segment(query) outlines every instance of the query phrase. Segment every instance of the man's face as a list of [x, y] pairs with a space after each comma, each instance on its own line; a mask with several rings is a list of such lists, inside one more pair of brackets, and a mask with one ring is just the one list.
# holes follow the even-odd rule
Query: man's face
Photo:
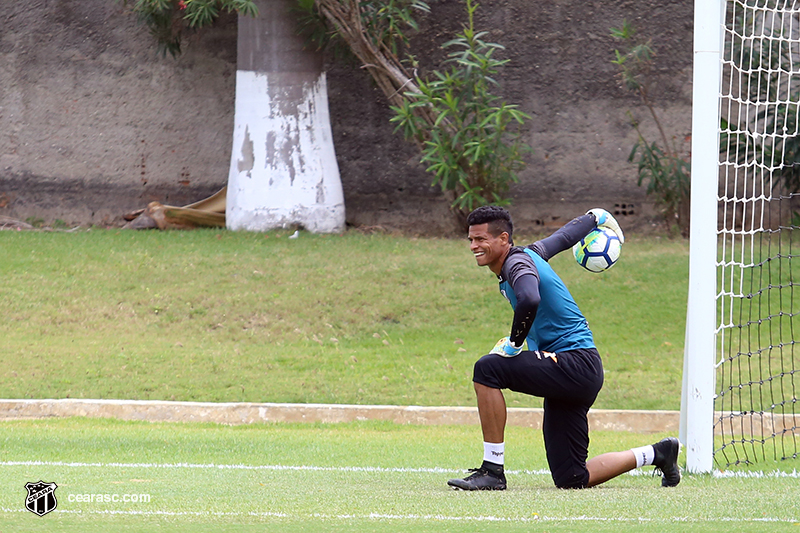
[[510, 247], [508, 233], [504, 232], [495, 237], [490, 233], [488, 224], [470, 225], [469, 234], [470, 248], [479, 266], [488, 266], [495, 274], [499, 274], [508, 251]]

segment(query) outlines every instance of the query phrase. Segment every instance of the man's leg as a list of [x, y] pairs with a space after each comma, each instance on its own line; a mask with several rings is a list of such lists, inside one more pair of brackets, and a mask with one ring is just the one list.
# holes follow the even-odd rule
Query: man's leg
[[662, 486], [673, 487], [680, 483], [680, 471], [677, 465], [677, 459], [680, 452], [680, 444], [677, 438], [669, 437], [653, 445], [641, 447], [626, 451], [605, 453], [595, 457], [588, 461], [586, 465], [589, 472], [589, 487], [597, 485], [628, 471], [648, 465], [654, 465], [662, 471]]
[[677, 463], [680, 446], [678, 439], [673, 437], [665, 439], [655, 444], [629, 450], [602, 454], [587, 461], [589, 440], [588, 432], [587, 407], [546, 398], [544, 402], [543, 434], [548, 461], [555, 485], [560, 488], [582, 488], [596, 486], [633, 469], [648, 465], [655, 465], [663, 472], [662, 485], [668, 487], [676, 486], [680, 481], [680, 473]]
[[464, 490], [505, 490], [506, 484], [504, 473], [504, 432], [507, 416], [506, 402], [500, 389], [490, 387], [474, 382], [478, 408], [484, 443], [484, 460], [480, 468], [472, 470], [472, 474], [463, 479], [450, 479], [447, 484], [454, 488]]
[[545, 398], [543, 405], [543, 412], [542, 432], [547, 460], [553, 481], [558, 488], [567, 489], [576, 489], [588, 487], [590, 475], [587, 469], [587, 464], [589, 441], [589, 432], [587, 414], [590, 406], [549, 398]]
[[507, 411], [503, 393], [500, 389], [492, 388], [475, 382], [474, 387], [476, 393], [478, 410], [480, 419], [484, 442], [491, 443], [504, 443], [504, 433], [507, 417]]
[[589, 472], [589, 476], [588, 487], [595, 486], [624, 473], [634, 469], [637, 465], [635, 453], [631, 450], [620, 452], [610, 452], [594, 457], [587, 462], [586, 466]]

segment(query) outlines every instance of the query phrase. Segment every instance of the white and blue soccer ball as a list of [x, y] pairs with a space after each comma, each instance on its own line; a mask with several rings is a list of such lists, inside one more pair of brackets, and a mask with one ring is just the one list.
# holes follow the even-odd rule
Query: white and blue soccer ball
[[596, 228], [589, 232], [586, 236], [573, 246], [573, 254], [578, 264], [589, 271], [597, 273], [602, 272], [610, 268], [615, 264], [619, 257], [621, 252], [621, 243], [616, 233], [608, 228]]

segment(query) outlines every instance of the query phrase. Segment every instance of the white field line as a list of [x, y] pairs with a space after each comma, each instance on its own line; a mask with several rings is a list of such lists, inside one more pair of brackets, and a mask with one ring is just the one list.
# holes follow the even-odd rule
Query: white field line
[[[94, 515], [151, 516], [178, 517], [186, 516], [188, 517], [273, 518], [295, 520], [363, 520], [428, 521], [526, 523], [541, 521], [560, 522], [621, 522], [625, 523], [648, 522], [712, 523], [719, 522], [742, 523], [798, 523], [797, 519], [785, 519], [768, 517], [754, 518], [732, 518], [704, 519], [689, 517], [676, 517], [665, 519], [655, 519], [647, 517], [626, 518], [622, 517], [594, 517], [585, 515], [569, 517], [551, 517], [534, 513], [527, 517], [504, 517], [487, 515], [473, 516], [457, 516], [437, 515], [372, 513], [364, 514], [332, 514], [318, 513], [294, 515], [280, 512], [225, 512], [203, 511], [152, 511], [106, 510], [87, 511], [77, 510], [63, 510], [55, 509], [52, 514]], [[27, 513], [27, 510], [20, 509], [0, 508], [0, 513]]]
[[[332, 467], [301, 465], [259, 465], [229, 464], [161, 463], [95, 463], [73, 462], [21, 461], [1, 461], [0, 466], [50, 466], [84, 468], [133, 468], [194, 469], [246, 470], [281, 471], [310, 471], [333, 472], [367, 472], [390, 473], [423, 473], [442, 474], [463, 473], [466, 469], [461, 470], [440, 468], [370, 467]], [[523, 473], [537, 475], [550, 475], [549, 470], [537, 470], [535, 471], [506, 471], [510, 474]]]
[[[115, 462], [105, 463], [45, 461], [0, 461], [0, 467], [29, 466], [42, 466], [80, 468], [121, 468], [168, 469], [209, 469], [232, 470], [295, 471], [347, 472], [408, 473], [421, 473], [442, 474], [463, 473], [464, 469], [452, 469], [436, 467], [430, 468], [384, 467], [330, 467], [306, 465], [256, 465], [234, 464], [194, 463], [119, 463]], [[758, 471], [723, 471], [715, 470], [711, 475], [716, 478], [743, 478], [747, 479], [774, 478], [800, 478], [800, 472], [794, 470], [787, 472], [777, 470], [768, 472]], [[506, 474], [513, 475], [550, 475], [550, 471], [546, 469], [537, 470], [506, 470]], [[652, 475], [652, 470], [647, 468], [630, 471], [628, 475], [639, 476], [643, 475], [648, 476]]]
[[[546, 522], [570, 522], [574, 521], [614, 523], [661, 522], [709, 523], [714, 522], [749, 523], [798, 523], [797, 519], [785, 519], [766, 517], [749, 519], [725, 518], [707, 520], [690, 517], [679, 517], [657, 520], [648, 517], [626, 518], [580, 516], [570, 517], [551, 517], [534, 513], [528, 517], [472, 516], [461, 516], [370, 513], [361, 515], [355, 514], [293, 514], [278, 512], [233, 512], [156, 510], [150, 511], [124, 510], [56, 510], [52, 513], [83, 515], [159, 516], [168, 517], [216, 517], [303, 520], [323, 520], [430, 521], [519, 523]], [[440, 468], [330, 467], [303, 465], [293, 466], [279, 465], [209, 464], [181, 463], [106, 463], [39, 461], [2, 461], [0, 467], [35, 466], [78, 468], [133, 468], [156, 469], [198, 469], [331, 472], [426, 473], [438, 474], [459, 473], [459, 470]], [[714, 471], [713, 477], [762, 478], [779, 477], [800, 478], [800, 472], [795, 471], [789, 472], [774, 471], [770, 472], [726, 472]], [[549, 475], [549, 470], [520, 470], [507, 472], [508, 474]], [[15, 509], [0, 507], [0, 513], [23, 513], [29, 511], [19, 508]], [[630, 475], [652, 475], [652, 470], [633, 470]]]

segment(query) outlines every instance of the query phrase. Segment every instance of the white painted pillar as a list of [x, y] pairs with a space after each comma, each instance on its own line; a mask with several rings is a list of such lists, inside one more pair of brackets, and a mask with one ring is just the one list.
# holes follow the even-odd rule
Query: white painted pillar
[[233, 142], [227, 194], [226, 225], [231, 230], [265, 231], [277, 228], [299, 225], [314, 233], [331, 233], [344, 231], [345, 213], [343, 192], [333, 144], [328, 104], [326, 78], [319, 53], [303, 49], [304, 39], [297, 35], [295, 21], [289, 10], [293, 0], [258, 0], [259, 17], [239, 16], [238, 54]]

